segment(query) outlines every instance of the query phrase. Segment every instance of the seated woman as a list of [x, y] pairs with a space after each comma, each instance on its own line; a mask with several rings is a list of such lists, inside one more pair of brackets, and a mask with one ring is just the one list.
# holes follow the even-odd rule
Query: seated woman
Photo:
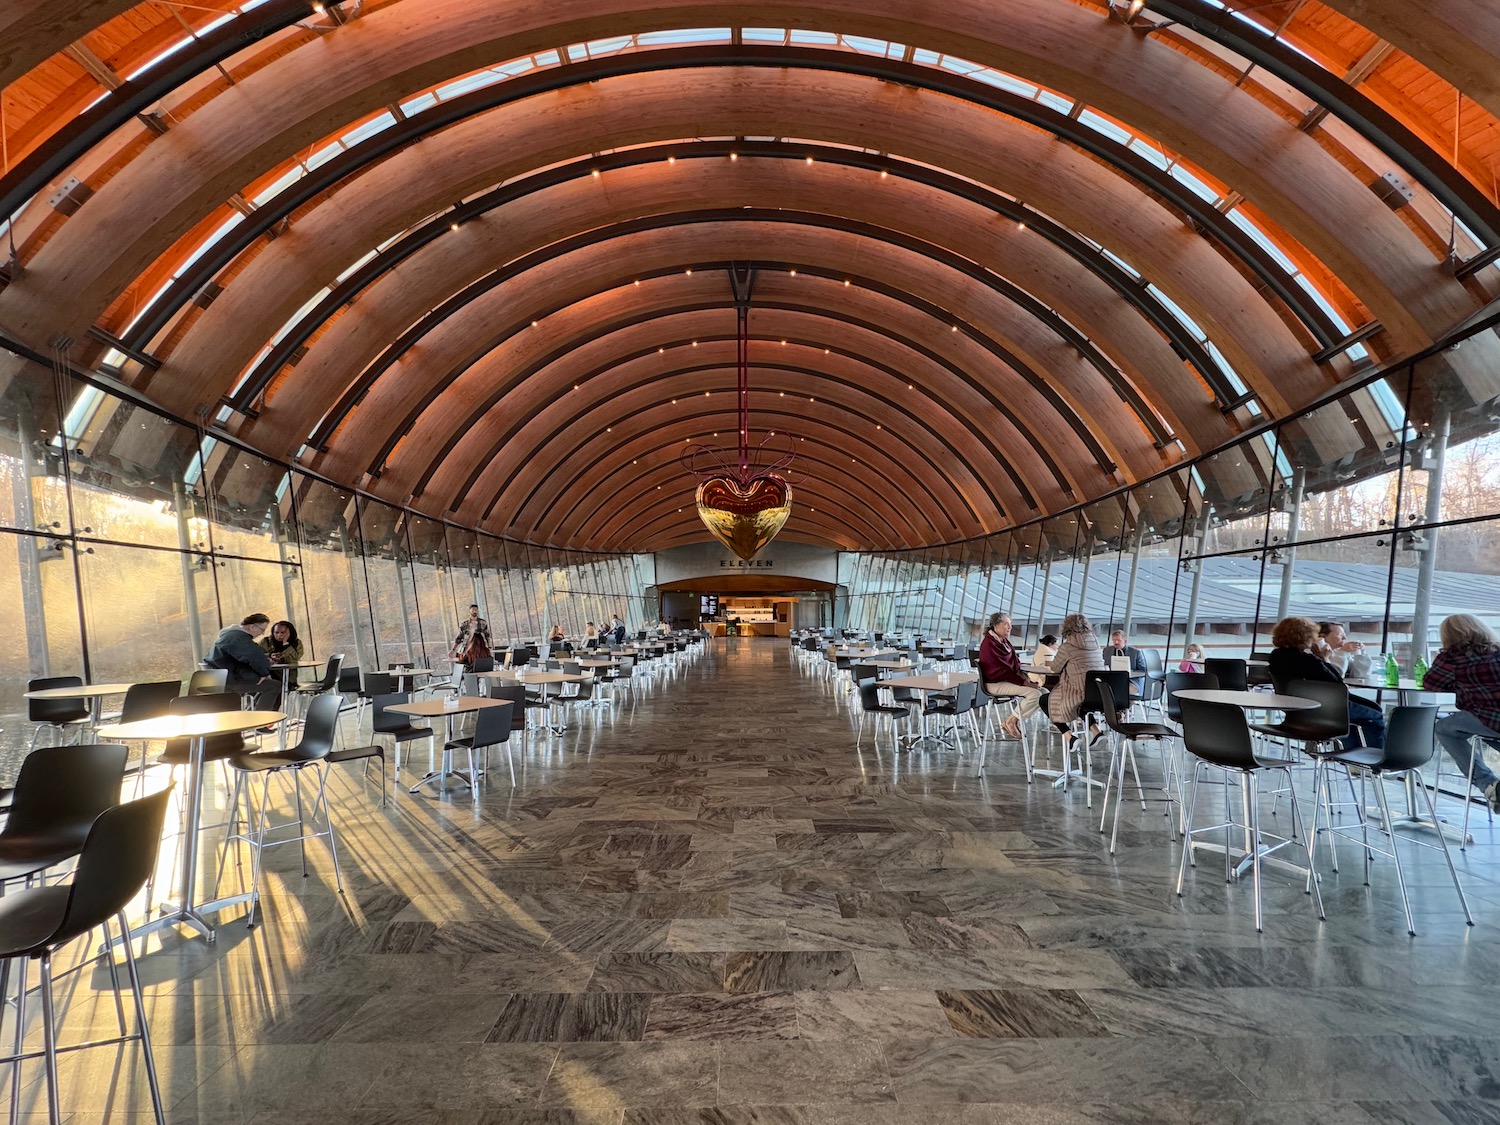
[[[1337, 669], [1320, 659], [1315, 653], [1319, 635], [1317, 622], [1305, 617], [1294, 616], [1283, 619], [1272, 631], [1273, 649], [1268, 658], [1269, 672], [1279, 691], [1292, 680], [1342, 682], [1343, 677]], [[1348, 705], [1349, 721], [1363, 732], [1365, 746], [1384, 747], [1385, 723], [1382, 711], [1373, 702], [1350, 695]], [[1346, 750], [1354, 745], [1348, 737], [1341, 741]]]
[[296, 668], [304, 657], [304, 649], [294, 625], [288, 621], [277, 621], [265, 636], [261, 637], [258, 643], [266, 652], [273, 669], [290, 668], [286, 675], [286, 686], [290, 687], [297, 684]]
[[1441, 650], [1429, 668], [1421, 686], [1427, 690], [1455, 692], [1458, 710], [1437, 720], [1436, 738], [1463, 773], [1469, 774], [1473, 785], [1482, 791], [1495, 811], [1500, 811], [1500, 778], [1485, 764], [1482, 754], [1474, 754], [1472, 738], [1500, 740], [1500, 644], [1489, 628], [1471, 614], [1458, 614], [1447, 617], [1440, 625]]
[[[1048, 666], [1056, 653], [1060, 638], [1055, 634], [1048, 633], [1041, 636], [1031, 659], [1031, 663], [1035, 666]], [[1034, 684], [1044, 687], [1047, 680], [1046, 676], [1034, 673], [1029, 676]]]
[[1003, 611], [992, 614], [979, 650], [978, 665], [984, 691], [992, 697], [1019, 697], [1018, 710], [1007, 715], [1003, 724], [1004, 733], [1010, 740], [1019, 740], [1021, 736], [1021, 722], [1037, 711], [1041, 690], [1030, 683], [1020, 669], [1020, 659], [1009, 638], [1012, 628], [1011, 616]]
[[1196, 643], [1191, 643], [1185, 648], [1183, 659], [1179, 662], [1178, 671], [1186, 673], [1200, 673], [1204, 671], [1205, 654], [1202, 646]]
[[[1070, 724], [1080, 717], [1087, 671], [1104, 670], [1102, 651], [1094, 626], [1083, 613], [1066, 615], [1062, 627], [1062, 641], [1050, 663], [1052, 674], [1058, 678], [1048, 697], [1048, 714], [1053, 723], [1068, 736]], [[1097, 727], [1090, 730], [1090, 741], [1100, 735]]]

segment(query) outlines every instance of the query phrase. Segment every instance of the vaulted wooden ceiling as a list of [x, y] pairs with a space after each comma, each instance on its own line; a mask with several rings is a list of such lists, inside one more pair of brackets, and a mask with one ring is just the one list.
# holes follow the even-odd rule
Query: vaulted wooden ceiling
[[[1369, 367], [1425, 348], [1493, 299], [1500, 284], [1500, 9], [1485, 0], [1151, 0], [1143, 6], [1075, 0], [736, 3], [464, 0], [203, 1], [0, 0], [0, 221], [7, 222], [0, 329], [17, 341], [111, 373], [183, 418], [197, 413], [256, 448], [434, 516], [552, 546], [646, 550], [705, 539], [679, 457], [688, 444], [734, 445], [734, 269], [754, 268], [750, 355], [751, 429], [790, 436], [798, 458], [798, 504], [783, 536], [847, 549], [930, 545], [983, 534], [1096, 496], [1231, 440], [1248, 423], [1288, 414]], [[1306, 450], [1346, 447], [1315, 421], [1303, 427]], [[1459, 363], [1500, 371], [1500, 358], [1471, 347]]]

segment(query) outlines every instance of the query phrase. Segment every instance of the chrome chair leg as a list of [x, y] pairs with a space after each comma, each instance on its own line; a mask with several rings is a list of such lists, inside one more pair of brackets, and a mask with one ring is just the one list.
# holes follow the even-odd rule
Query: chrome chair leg
[[[1466, 896], [1460, 881], [1444, 834], [1439, 830], [1438, 836], [1449, 872], [1459, 897], [1462, 908], [1465, 914], [1467, 925], [1471, 926], [1475, 924]], [[1433, 823], [1438, 823], [1431, 791], [1418, 778], [1418, 786], [1423, 792], [1429, 811], [1429, 815]]]
[[[1397, 837], [1391, 817], [1384, 783], [1382, 778], [1375, 778], [1377, 799], [1382, 815], [1384, 828], [1391, 841], [1391, 854], [1394, 864], [1408, 931], [1412, 936], [1416, 934], [1400, 855]], [[1368, 872], [1369, 866], [1368, 851], [1367, 847], [1366, 872], [1365, 885], [1369, 884]]]

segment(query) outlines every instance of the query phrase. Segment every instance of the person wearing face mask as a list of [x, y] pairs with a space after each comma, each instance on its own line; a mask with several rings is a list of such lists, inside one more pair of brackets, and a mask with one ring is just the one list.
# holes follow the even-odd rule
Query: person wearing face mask
[[1038, 710], [1041, 692], [1021, 671], [1019, 656], [1009, 639], [1013, 627], [1010, 615], [1001, 611], [991, 614], [979, 651], [979, 671], [984, 690], [994, 698], [1020, 698], [1018, 709], [1007, 715], [1003, 723], [1004, 736], [1013, 741], [1021, 738], [1021, 723]]

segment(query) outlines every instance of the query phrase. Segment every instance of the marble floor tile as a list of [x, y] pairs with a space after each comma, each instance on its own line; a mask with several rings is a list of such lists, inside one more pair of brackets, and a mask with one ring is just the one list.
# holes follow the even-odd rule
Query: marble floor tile
[[952, 1035], [951, 1025], [935, 993], [926, 991], [872, 990], [807, 991], [794, 993], [799, 1037], [813, 1040], [851, 1040], [876, 1042], [892, 1038], [920, 1038]]
[[[1267, 880], [1265, 934], [1252, 927], [1246, 893], [1202, 862], [1184, 899], [1173, 893], [1177, 855], [1159, 808], [1123, 807], [1119, 850], [1112, 856], [1082, 793], [1027, 784], [1015, 754], [992, 747], [983, 779], [972, 776], [972, 753], [856, 751], [851, 697], [833, 680], [801, 671], [783, 641], [715, 643], [637, 685], [636, 696], [515, 748], [517, 785], [497, 771], [480, 795], [414, 796], [397, 786], [386, 808], [355, 770], [332, 774], [347, 894], [336, 895], [325, 851], [310, 848], [313, 876], [304, 880], [293, 848], [269, 857], [258, 927], [225, 910], [216, 943], [171, 930], [150, 940], [140, 965], [173, 1125], [1087, 1125], [1500, 1125], [1500, 1042], [1492, 1013], [1500, 965], [1500, 830], [1478, 819], [1475, 844], [1457, 856], [1478, 924], [1464, 927], [1441, 855], [1415, 855], [1409, 870], [1420, 935], [1408, 937], [1389, 871], [1379, 863], [1365, 888], [1351, 847], [1324, 881], [1330, 916], [1320, 923], [1296, 881]], [[134, 1049], [99, 1048], [62, 1061], [67, 1124], [153, 1122]], [[107, 972], [97, 967], [70, 981], [60, 1016], [64, 1040], [115, 1033]], [[21, 1086], [23, 1120], [37, 1120], [39, 1067], [29, 1064]], [[0, 1040], [9, 1042], [14, 1012], [0, 1009]]]
[[1014, 989], [940, 990], [936, 996], [956, 1034], [970, 1038], [1072, 1038], [1109, 1036], [1110, 1032], [1074, 990]]
[[894, 1101], [894, 1096], [888, 1071], [880, 1048], [872, 1043], [806, 1040], [791, 1042], [746, 1042], [722, 1047], [719, 1095], [726, 1104], [759, 1103], [780, 1105], [830, 1102], [847, 1103]]
[[520, 993], [510, 996], [483, 1040], [489, 1043], [552, 1042], [606, 1042], [641, 1040], [651, 997], [646, 993], [586, 992], [566, 994]]
[[796, 1039], [799, 1033], [797, 1014], [791, 992], [759, 992], [738, 994], [673, 992], [653, 995], [644, 1036], [648, 1040]]
[[602, 953], [588, 984], [588, 990], [645, 993], [697, 993], [723, 991], [726, 955], [720, 953], [649, 952]]
[[[659, 1106], [713, 1106], [719, 1098], [720, 1044], [691, 1041], [687, 1042], [593, 1043], [565, 1044], [559, 1049], [538, 1099], [539, 1106], [575, 1108]], [[730, 1050], [739, 1051], [744, 1045], [732, 1044]]]
[[846, 951], [833, 952], [789, 951], [748, 951], [728, 954], [725, 967], [724, 990], [735, 993], [849, 989], [861, 986], [853, 954]]

